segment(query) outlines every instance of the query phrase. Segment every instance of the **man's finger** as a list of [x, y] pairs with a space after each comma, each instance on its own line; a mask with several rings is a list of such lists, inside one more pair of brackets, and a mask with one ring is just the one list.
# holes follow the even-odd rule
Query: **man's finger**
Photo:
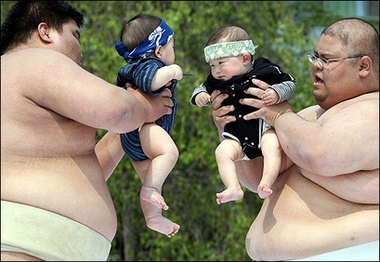
[[242, 98], [244, 99], [240, 99], [240, 103], [244, 105], [247, 105], [255, 108], [259, 108], [263, 107], [263, 103], [262, 100], [253, 98]]

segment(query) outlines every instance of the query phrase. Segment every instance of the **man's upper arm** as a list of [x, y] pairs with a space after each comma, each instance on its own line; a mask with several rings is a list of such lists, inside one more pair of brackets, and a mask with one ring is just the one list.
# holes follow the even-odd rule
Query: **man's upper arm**
[[[63, 54], [49, 50], [39, 50], [39, 53], [31, 56], [31, 61], [39, 61], [39, 63], [33, 66], [29, 64], [23, 69], [28, 70], [33, 70], [34, 74], [29, 74], [23, 93], [26, 97], [41, 107], [48, 109], [64, 117], [94, 128], [114, 129], [115, 132], [124, 124], [124, 130], [128, 131], [128, 126], [133, 126], [129, 129], [135, 128], [140, 123], [128, 122], [134, 119], [127, 114], [137, 101], [135, 98], [123, 89], [111, 84], [100, 78], [88, 72]], [[125, 123], [123, 123], [119, 120], [126, 118]], [[140, 116], [136, 113], [136, 119]]]
[[314, 107], [304, 110], [299, 113], [305, 120], [313, 122], [318, 118], [317, 122], [320, 127], [313, 129], [305, 130], [304, 137], [299, 137], [302, 145], [302, 139], [306, 137], [304, 146], [300, 145], [304, 153], [303, 162], [309, 164], [302, 167], [323, 176], [333, 176], [343, 174], [347, 174], [361, 170], [370, 170], [378, 168], [379, 164], [379, 139], [378, 135], [379, 131], [378, 121], [378, 100], [363, 100], [326, 111], [322, 114], [322, 110]]

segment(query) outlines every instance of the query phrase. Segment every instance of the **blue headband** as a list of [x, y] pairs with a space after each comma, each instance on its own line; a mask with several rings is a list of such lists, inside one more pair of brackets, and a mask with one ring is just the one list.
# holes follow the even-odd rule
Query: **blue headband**
[[125, 46], [123, 42], [116, 42], [115, 47], [120, 56], [121, 56], [125, 59], [128, 64], [136, 60], [137, 60], [151, 56], [152, 54], [159, 45], [163, 46], [167, 44], [173, 36], [174, 34], [173, 30], [166, 24], [163, 19], [160, 24], [146, 39], [130, 52], [127, 51]]

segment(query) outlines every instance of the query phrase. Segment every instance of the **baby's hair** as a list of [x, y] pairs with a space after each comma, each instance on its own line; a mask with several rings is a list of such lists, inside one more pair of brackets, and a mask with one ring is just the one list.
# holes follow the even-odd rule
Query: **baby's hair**
[[230, 42], [249, 40], [251, 39], [246, 31], [242, 28], [238, 26], [224, 26], [213, 32], [206, 45], [207, 46], [212, 45], [217, 43]]
[[120, 36], [120, 41], [122, 41], [126, 47], [127, 51], [130, 52], [147, 38], [160, 24], [162, 20], [161, 18], [152, 15], [146, 14], [139, 14], [129, 20], [122, 29]]

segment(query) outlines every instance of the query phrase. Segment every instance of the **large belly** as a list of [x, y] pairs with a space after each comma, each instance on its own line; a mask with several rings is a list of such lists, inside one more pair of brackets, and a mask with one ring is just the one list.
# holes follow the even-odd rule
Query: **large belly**
[[261, 209], [247, 235], [246, 246], [248, 254], [255, 260], [283, 260], [301, 258], [323, 253], [345, 247], [359, 244], [378, 239], [379, 221], [378, 205], [361, 205], [348, 202], [337, 197], [300, 175], [296, 167], [292, 167], [280, 176], [273, 187], [273, 194], [265, 200]]
[[21, 203], [38, 207], [68, 217], [89, 227], [103, 235], [111, 241], [115, 234], [117, 225], [116, 214], [112, 200], [95, 155], [87, 155], [74, 158], [55, 158], [33, 159], [17, 159], [17, 161], [5, 162], [1, 162], [1, 199]]

